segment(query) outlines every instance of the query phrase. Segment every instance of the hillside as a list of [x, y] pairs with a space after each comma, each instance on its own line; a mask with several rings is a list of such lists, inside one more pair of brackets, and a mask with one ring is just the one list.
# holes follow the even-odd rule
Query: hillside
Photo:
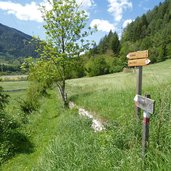
[[[40, 99], [40, 108], [36, 111], [28, 115], [24, 115], [20, 108], [20, 104], [17, 99], [24, 99], [27, 91], [9, 92], [11, 97], [9, 106], [7, 106], [8, 118], [20, 124], [16, 130], [13, 126], [9, 132], [7, 138], [2, 141], [0, 145], [5, 144], [6, 146], [1, 146], [0, 157], [0, 164], [1, 163], [0, 170], [4, 171], [11, 170], [23, 171], [38, 170], [44, 171], [61, 170], [96, 170], [101, 171], [126, 170], [171, 170], [171, 160], [170, 155], [171, 149], [170, 145], [171, 139], [171, 119], [170, 115], [171, 111], [170, 107], [171, 103], [171, 79], [170, 75], [171, 69], [170, 65], [171, 60], [143, 67], [143, 95], [147, 93], [151, 94], [152, 99], [156, 100], [155, 113], [151, 115], [150, 124], [150, 133], [149, 142], [150, 144], [145, 162], [142, 159], [141, 149], [142, 129], [142, 122], [137, 126], [134, 110], [134, 103], [133, 99], [135, 95], [136, 77], [136, 73], [130, 72], [125, 74], [124, 72], [95, 77], [67, 80], [67, 87], [69, 98], [79, 106], [93, 112], [96, 117], [106, 122], [106, 130], [98, 133], [91, 130], [91, 121], [84, 117], [80, 117], [77, 110], [63, 110], [56, 88], [48, 91], [49, 96]], [[14, 90], [28, 86], [28, 82], [19, 81], [17, 82], [3, 82], [1, 83], [5, 90]], [[143, 114], [141, 114], [141, 120], [143, 120]], [[7, 146], [10, 150], [6, 150]]]
[[15, 58], [31, 56], [35, 56], [36, 54], [34, 51], [34, 45], [29, 44], [29, 42], [32, 38], [32, 37], [24, 33], [13, 28], [11, 28], [0, 23], [0, 58], [9, 58], [7, 59]]
[[[127, 61], [126, 56], [129, 52], [148, 49], [151, 62], [154, 63], [163, 61], [167, 59], [171, 59], [171, 9], [171, 0], [166, 0], [143, 15], [138, 17], [125, 28], [124, 29], [120, 40], [118, 40], [117, 33], [113, 33], [110, 31], [106, 36], [102, 38], [98, 45], [96, 45], [91, 51], [92, 55], [97, 57], [101, 56], [106, 55], [104, 59], [108, 56], [112, 56], [115, 60], [112, 65], [120, 69], [114, 69], [115, 70], [122, 70], [123, 66], [127, 66]], [[107, 64], [110, 65], [110, 63]]]
[[152, 62], [160, 62], [165, 60], [166, 59], [171, 58], [171, 9], [171, 2], [170, 0], [166, 0], [162, 3], [161, 3], [152, 10], [147, 12], [147, 13], [140, 17], [137, 17], [134, 22], [130, 23], [125, 29], [123, 33], [121, 43], [122, 41], [121, 56], [130, 51], [133, 51], [145, 49], [149, 49], [150, 53], [150, 57]]

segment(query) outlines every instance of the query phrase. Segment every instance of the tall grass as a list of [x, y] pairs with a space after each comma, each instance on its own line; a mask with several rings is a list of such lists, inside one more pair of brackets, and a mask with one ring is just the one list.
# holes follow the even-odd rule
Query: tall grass
[[[92, 171], [96, 170], [98, 171], [105, 170], [103, 171], [123, 170], [127, 171], [128, 170], [159, 170], [171, 170], [171, 159], [170, 155], [171, 149], [171, 132], [170, 121], [167, 116], [170, 115], [171, 110], [167, 107], [162, 110], [164, 117], [162, 123], [163, 127], [160, 127], [160, 114], [155, 116], [152, 116], [150, 126], [150, 138], [149, 143], [150, 143], [147, 155], [144, 161], [142, 157], [141, 142], [141, 125], [137, 126], [134, 117], [130, 118], [125, 115], [121, 116], [116, 120], [110, 120], [107, 127], [106, 131], [99, 133], [94, 133], [90, 128], [90, 121], [83, 118], [79, 118], [74, 112], [72, 115], [62, 115], [59, 120], [58, 130], [56, 136], [54, 140], [52, 140], [44, 156], [40, 162], [39, 170], [45, 170], [49, 171], [54, 170], [80, 170], [84, 171], [88, 170]], [[158, 131], [159, 127], [160, 129], [160, 134]], [[171, 94], [170, 90], [167, 91]], [[161, 99], [162, 102], [165, 99]]]
[[42, 100], [42, 105], [38, 112], [33, 113], [29, 118], [29, 122], [23, 130], [29, 136], [35, 147], [35, 151], [30, 154], [19, 154], [7, 163], [3, 165], [2, 170], [41, 170], [53, 171], [64, 170], [68, 171], [72, 170], [79, 171], [111, 171], [116, 170], [123, 171], [131, 170], [136, 171], [145, 170], [164, 171], [171, 170], [171, 87], [171, 76], [170, 78], [171, 69], [170, 60], [163, 63], [152, 65], [143, 69], [143, 94], [148, 93], [156, 102], [155, 113], [151, 115], [150, 129], [149, 146], [145, 160], [143, 160], [141, 147], [142, 125], [137, 123], [135, 118], [134, 105], [133, 99], [135, 95], [136, 73], [120, 73], [103, 76], [70, 80], [67, 81], [68, 87], [69, 98], [75, 102], [76, 104], [94, 112], [95, 116], [107, 122], [106, 130], [99, 133], [94, 133], [90, 126], [90, 120], [79, 116], [77, 110], [62, 110], [60, 102], [56, 103], [55, 100], [57, 96], [53, 90], [50, 98]]
[[25, 144], [25, 141], [21, 139], [20, 138], [19, 142], [15, 148], [17, 148], [17, 149], [14, 156], [9, 160], [2, 164], [0, 168], [0, 170], [4, 170], [5, 171], [9, 170], [14, 170], [19, 171], [28, 170], [28, 171], [36, 169], [38, 165], [40, 159], [46, 150], [46, 148], [51, 140], [53, 139], [56, 133], [57, 129], [58, 121], [58, 117], [64, 113], [68, 113], [62, 107], [61, 103], [56, 102], [57, 96], [56, 92], [52, 91], [54, 92], [50, 92], [50, 95], [48, 99], [42, 98], [40, 102], [41, 103], [41, 107], [38, 111], [34, 112], [27, 117], [27, 122], [23, 122], [23, 114], [19, 108], [19, 103], [15, 100], [19, 98], [24, 98], [25, 95], [24, 92], [10, 92], [11, 100], [10, 99], [10, 104], [6, 110], [7, 113], [15, 120], [21, 125], [18, 129], [18, 130], [23, 137], [27, 138], [28, 141]]
[[170, 89], [171, 81], [170, 74], [171, 69], [170, 60], [160, 64], [153, 65], [143, 69], [143, 94], [149, 93], [156, 102], [155, 113], [151, 116], [149, 146], [145, 159], [143, 161], [141, 143], [142, 131], [142, 125], [137, 125], [134, 112], [134, 104], [133, 99], [135, 95], [136, 74], [132, 73], [121, 73], [104, 76], [71, 80], [68, 81], [70, 93], [70, 99], [80, 106], [95, 112], [95, 116], [105, 120], [108, 124], [106, 131], [101, 133], [95, 134], [89, 128], [89, 123], [86, 121], [70, 117], [61, 121], [61, 133], [57, 132], [56, 137], [51, 143], [44, 158], [40, 164], [39, 170], [107, 170], [127, 170], [159, 170], [171, 170], [171, 87]]

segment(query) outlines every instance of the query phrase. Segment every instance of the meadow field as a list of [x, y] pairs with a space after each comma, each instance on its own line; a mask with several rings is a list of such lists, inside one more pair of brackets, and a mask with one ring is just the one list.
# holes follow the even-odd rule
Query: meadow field
[[[36, 170], [45, 171], [56, 171], [61, 170], [72, 171], [110, 171], [117, 170], [124, 171], [131, 170], [135, 171], [144, 170], [167, 171], [171, 170], [171, 78], [171, 59], [164, 62], [143, 67], [143, 94], [150, 94], [152, 99], [156, 100], [155, 109], [155, 113], [151, 115], [150, 129], [149, 148], [145, 159], [142, 158], [141, 138], [142, 136], [142, 122], [137, 123], [135, 115], [135, 108], [133, 99], [136, 94], [136, 73], [131, 72], [127, 73], [123, 72], [119, 73], [89, 78], [73, 79], [67, 81], [67, 90], [69, 99], [78, 105], [92, 112], [96, 118], [103, 120], [106, 124], [106, 130], [104, 131], [95, 133], [91, 128], [91, 121], [84, 117], [80, 117], [77, 110], [63, 109], [61, 101], [56, 88], [49, 90], [49, 96], [40, 99], [40, 108], [27, 116], [22, 113], [19, 106], [19, 100], [25, 99], [26, 91], [8, 92], [11, 97], [9, 106], [7, 106], [6, 111], [10, 117], [17, 121], [20, 125], [17, 132], [20, 133], [20, 141], [17, 143], [13, 142], [16, 153], [7, 160], [3, 162], [0, 168], [3, 171], [24, 171]], [[27, 81], [16, 81], [14, 82], [0, 82], [5, 90], [11, 90], [27, 88], [29, 84]], [[141, 115], [141, 121], [143, 116]]]

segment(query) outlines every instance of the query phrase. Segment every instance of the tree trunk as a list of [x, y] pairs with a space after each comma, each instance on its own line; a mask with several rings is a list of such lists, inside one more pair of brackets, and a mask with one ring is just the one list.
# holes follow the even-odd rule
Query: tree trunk
[[62, 86], [58, 84], [57, 83], [59, 91], [63, 102], [63, 105], [66, 109], [68, 106], [67, 93], [65, 91], [65, 83], [63, 83]]
[[63, 102], [63, 105], [66, 109], [68, 106], [67, 93], [65, 93], [65, 89], [62, 89], [61, 94]]

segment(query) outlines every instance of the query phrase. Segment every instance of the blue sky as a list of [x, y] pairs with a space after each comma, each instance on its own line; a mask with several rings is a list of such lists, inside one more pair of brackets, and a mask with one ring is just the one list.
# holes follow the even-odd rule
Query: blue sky
[[[148, 11], [152, 9], [161, 2], [165, 0], [76, 0], [78, 4], [82, 3], [81, 8], [87, 11], [89, 18], [88, 25], [92, 26], [97, 25], [99, 31], [89, 38], [93, 39], [97, 42], [110, 30], [116, 31], [120, 36], [123, 29], [126, 25], [132, 21], [138, 16], [140, 16]], [[0, 0], [0, 23], [4, 24], [11, 27], [15, 28], [27, 34], [36, 36], [40, 36], [41, 38], [45, 38], [43, 27], [43, 22], [40, 13], [38, 9], [38, 4], [43, 3], [48, 6], [46, 0], [9, 0], [11, 1], [5, 0]]]

